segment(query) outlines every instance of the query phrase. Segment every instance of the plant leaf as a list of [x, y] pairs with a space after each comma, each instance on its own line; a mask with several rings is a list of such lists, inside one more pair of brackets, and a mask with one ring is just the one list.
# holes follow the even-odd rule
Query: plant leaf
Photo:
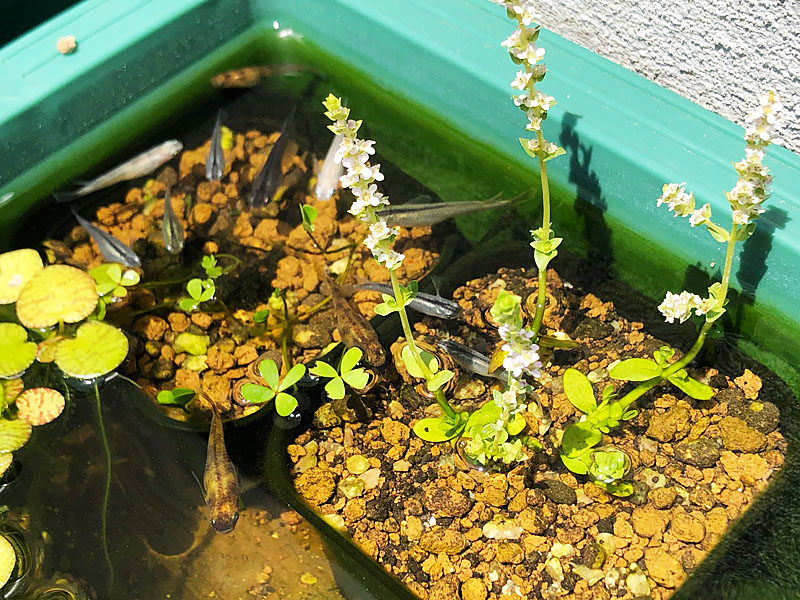
[[304, 365], [300, 364], [296, 364], [290, 369], [281, 382], [278, 391], [281, 392], [290, 388], [298, 382], [305, 374], [306, 369]]
[[317, 216], [317, 210], [313, 206], [307, 205], [302, 205], [301, 210], [302, 220], [304, 229], [309, 232], [313, 232], [315, 228], [314, 223]]
[[655, 362], [649, 359], [639, 358], [631, 358], [623, 361], [614, 366], [608, 373], [612, 378], [630, 381], [645, 381], [660, 376], [662, 372], [662, 368]]
[[358, 390], [364, 389], [369, 381], [369, 374], [364, 369], [360, 368], [348, 372], [342, 375], [342, 378], [351, 388]]
[[561, 454], [571, 458], [576, 458], [591, 448], [597, 445], [602, 439], [602, 435], [600, 431], [587, 422], [579, 422], [572, 425], [566, 429], [563, 435], [561, 445]]
[[563, 377], [564, 390], [571, 403], [577, 408], [586, 414], [590, 414], [596, 410], [597, 405], [591, 383], [585, 375], [575, 369], [569, 368], [565, 373]]
[[192, 312], [196, 307], [196, 301], [191, 298], [183, 298], [178, 303], [180, 308], [185, 312]]
[[442, 370], [435, 374], [433, 378], [427, 382], [426, 387], [430, 392], [434, 392], [439, 389], [455, 376], [454, 372], [447, 370]]
[[320, 377], [329, 378], [334, 378], [338, 377], [337, 371], [330, 365], [324, 361], [318, 360], [313, 367], [309, 369], [309, 373]]
[[514, 415], [513, 419], [507, 424], [506, 428], [509, 434], [513, 436], [518, 434], [526, 427], [527, 423], [523, 416], [519, 413]]
[[344, 398], [345, 394], [345, 388], [344, 383], [342, 377], [336, 376], [327, 383], [325, 387], [325, 390], [330, 398], [335, 400]]
[[297, 400], [291, 395], [281, 391], [277, 396], [275, 400], [275, 407], [277, 412], [280, 416], [287, 417], [293, 413], [298, 404]]
[[196, 300], [198, 300], [203, 291], [202, 281], [198, 278], [193, 278], [186, 284], [186, 289], [190, 296]]
[[375, 306], [374, 311], [377, 315], [381, 316], [385, 316], [396, 310], [389, 307], [388, 303], [382, 303]]
[[401, 350], [401, 358], [409, 374], [410, 375], [415, 378], [423, 378], [423, 373], [418, 364], [413, 352], [407, 343]]
[[688, 376], [687, 372], [683, 368], [667, 378], [668, 380], [685, 393], [691, 397], [698, 400], [707, 400], [713, 397], [714, 393], [713, 388], [698, 381]]
[[253, 316], [253, 321], [256, 323], [260, 323], [265, 322], [271, 312], [267, 309], [263, 309], [265, 310], [256, 311]]
[[242, 396], [248, 401], [254, 404], [261, 404], [270, 400], [275, 397], [275, 391], [267, 387], [261, 385], [249, 383], [242, 386], [241, 391]]
[[442, 417], [437, 418], [428, 418], [422, 419], [415, 424], [413, 428], [414, 433], [423, 440], [430, 442], [443, 442], [452, 439], [458, 435], [460, 428], [452, 427], [452, 424], [446, 422]]
[[271, 359], [265, 359], [259, 365], [259, 371], [269, 387], [277, 392], [279, 384], [279, 376], [277, 367], [275, 361]]
[[578, 474], [588, 474], [589, 465], [591, 460], [589, 452], [576, 458], [571, 458], [561, 454], [560, 456], [563, 463], [571, 472]]
[[347, 350], [342, 357], [339, 369], [339, 372], [343, 375], [347, 373], [353, 369], [363, 355], [362, 349], [354, 347]]

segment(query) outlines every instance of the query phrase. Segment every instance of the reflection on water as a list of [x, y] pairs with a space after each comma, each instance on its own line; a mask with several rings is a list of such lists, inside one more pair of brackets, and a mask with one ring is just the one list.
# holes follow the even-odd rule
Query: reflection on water
[[243, 465], [241, 511], [235, 532], [221, 536], [211, 528], [201, 490], [193, 475], [202, 473], [206, 447], [205, 434], [160, 427], [136, 408], [134, 397], [123, 390], [129, 383], [115, 381], [101, 391], [103, 416], [111, 448], [113, 465], [108, 513], [108, 548], [114, 572], [114, 594], [108, 594], [109, 575], [103, 552], [101, 518], [106, 473], [104, 453], [93, 411], [94, 396], [73, 396], [69, 414], [45, 428], [19, 453], [24, 468], [16, 481], [2, 492], [2, 500], [8, 507], [6, 521], [20, 526], [33, 550], [33, 569], [14, 597], [31, 598], [31, 590], [52, 588], [59, 579], [62, 587], [76, 591], [81, 598], [212, 598], [230, 600], [246, 598], [314, 600], [340, 598], [318, 534], [299, 516], [269, 493], [255, 468], [268, 432], [267, 419], [228, 434], [233, 462]]

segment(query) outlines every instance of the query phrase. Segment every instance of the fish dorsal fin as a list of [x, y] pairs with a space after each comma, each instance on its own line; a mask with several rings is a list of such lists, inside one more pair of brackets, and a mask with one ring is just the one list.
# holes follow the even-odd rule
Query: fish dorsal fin
[[440, 288], [440, 284], [441, 280], [439, 276], [433, 275], [431, 275], [431, 281], [434, 287], [435, 292], [437, 297], [441, 297]]
[[207, 494], [205, 489], [202, 483], [201, 483], [194, 470], [190, 470], [191, 473], [194, 479], [197, 483], [200, 489], [205, 502], [207, 502]]

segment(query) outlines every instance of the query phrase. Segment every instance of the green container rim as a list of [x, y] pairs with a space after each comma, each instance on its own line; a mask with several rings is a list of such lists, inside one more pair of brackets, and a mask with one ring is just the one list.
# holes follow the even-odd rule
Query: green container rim
[[[179, 110], [195, 98], [188, 88], [215, 72], [234, 52], [266, 35], [305, 37], [328, 57], [368, 76], [373, 85], [437, 116], [468, 143], [490, 147], [514, 172], [522, 166], [534, 170], [516, 139], [524, 134], [524, 118], [508, 99], [515, 69], [499, 44], [514, 29], [500, 8], [483, 0], [240, 0], [87, 0], [0, 49], [0, 247], [6, 242], [16, 223], [47, 195], [106, 156], [124, 150], [127, 156], [136, 137], [158, 125], [156, 116]], [[700, 204], [708, 202], [717, 214], [728, 213], [723, 191], [732, 188], [736, 177], [729, 164], [743, 155], [742, 128], [550, 32], [542, 31], [539, 44], [547, 50], [549, 74], [541, 88], [558, 100], [545, 125], [545, 137], [556, 140], [564, 124], [570, 124], [592, 158], [592, 170], [602, 185], [602, 195], [584, 197], [619, 228], [639, 236], [661, 252], [623, 257], [631, 273], [645, 273], [663, 260], [692, 265], [703, 256], [702, 271], [713, 270], [708, 261], [721, 262], [721, 249], [702, 231], [688, 228], [684, 220], [667, 218], [654, 204], [663, 183], [685, 180]], [[800, 327], [799, 282], [792, 274], [800, 259], [800, 222], [788, 216], [797, 207], [796, 190], [800, 189], [800, 157], [782, 148], [771, 147], [766, 161], [776, 179], [769, 205], [774, 210], [763, 217], [758, 227], [768, 233], [754, 250], [764, 255], [754, 274], [742, 269], [735, 284], [758, 286], [750, 321], [753, 342], [771, 347], [779, 357], [790, 362], [800, 345], [793, 335]], [[653, 296], [683, 284], [674, 270], [656, 281], [642, 281], [640, 287]], [[567, 159], [551, 162], [550, 177], [554, 185], [574, 190]], [[55, 42], [63, 35], [76, 35], [79, 51], [66, 57], [56, 53]], [[798, 476], [786, 473], [769, 489], [778, 488], [787, 498]], [[791, 366], [779, 372], [798, 390]], [[168, 56], [170, 69], [148, 69], [148, 65], [163, 64]], [[689, 580], [695, 589], [705, 579], [695, 576]]]

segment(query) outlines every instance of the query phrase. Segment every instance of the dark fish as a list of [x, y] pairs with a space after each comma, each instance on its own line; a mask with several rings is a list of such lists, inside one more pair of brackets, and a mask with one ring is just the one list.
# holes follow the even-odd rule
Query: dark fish
[[363, 351], [366, 360], [371, 366], [380, 367], [385, 363], [385, 352], [375, 331], [365, 317], [356, 309], [350, 305], [339, 285], [326, 276], [329, 285], [337, 320], [337, 327], [343, 343], [348, 347], [358, 347]]
[[106, 260], [122, 264], [128, 267], [141, 267], [141, 261], [136, 253], [129, 247], [109, 233], [98, 228], [82, 217], [76, 212], [74, 208], [71, 208], [73, 214], [80, 224], [96, 242], [101, 253]]
[[91, 181], [86, 183], [74, 192], [53, 194], [57, 201], [62, 202], [70, 201], [120, 182], [132, 180], [150, 174], [157, 168], [175, 156], [183, 147], [182, 143], [176, 140], [169, 140], [140, 154]]
[[315, 187], [315, 195], [318, 200], [329, 200], [338, 186], [340, 178], [344, 172], [344, 168], [341, 162], [336, 163], [334, 158], [344, 136], [343, 134], [338, 134], [334, 138], [327, 152], [321, 167]]
[[502, 207], [512, 203], [513, 199], [503, 200], [488, 199], [490, 200], [455, 202], [421, 203], [408, 202], [401, 205], [393, 205], [381, 210], [378, 214], [386, 220], [389, 226], [415, 227], [424, 226], [431, 226], [457, 216], [474, 212]]
[[281, 168], [282, 158], [289, 140], [288, 132], [297, 107], [293, 107], [282, 126], [279, 138], [273, 146], [261, 170], [255, 177], [249, 200], [250, 206], [264, 206], [270, 202], [282, 179], [283, 174]]
[[279, 75], [290, 75], [308, 72], [315, 73], [314, 69], [304, 65], [296, 64], [283, 64], [281, 65], [273, 65], [253, 66], [236, 69], [228, 71], [218, 74], [211, 78], [210, 82], [212, 86], [219, 88], [246, 88], [253, 87], [259, 83], [262, 79], [272, 76]]
[[224, 437], [222, 421], [219, 411], [213, 400], [200, 394], [203, 403], [209, 405], [212, 412], [212, 418], [208, 441], [207, 456], [203, 480], [205, 500], [210, 512], [210, 521], [213, 528], [223, 534], [232, 532], [239, 518], [238, 505], [240, 490], [237, 473], [235, 467], [228, 457]]
[[503, 381], [507, 381], [507, 374], [502, 368], [489, 373], [490, 359], [484, 355], [469, 347], [452, 340], [437, 340], [437, 346], [446, 352], [461, 366], [466, 370], [477, 375], [487, 377], [492, 377]]
[[217, 181], [221, 179], [223, 175], [225, 164], [225, 159], [221, 142], [222, 113], [220, 109], [218, 112], [214, 128], [212, 133], [210, 147], [206, 162], [206, 176], [209, 181]]
[[[418, 292], [415, 297], [407, 306], [411, 309], [426, 315], [440, 318], [449, 319], [456, 318], [461, 312], [460, 306], [452, 300], [445, 299], [440, 296]], [[344, 289], [367, 290], [393, 295], [393, 290], [391, 284], [387, 283], [369, 282], [364, 282], [359, 284], [345, 287]]]
[[162, 220], [162, 235], [166, 250], [172, 254], [179, 254], [182, 250], [184, 246], [184, 228], [172, 207], [170, 189], [168, 186], [165, 191], [164, 208], [164, 212]]

